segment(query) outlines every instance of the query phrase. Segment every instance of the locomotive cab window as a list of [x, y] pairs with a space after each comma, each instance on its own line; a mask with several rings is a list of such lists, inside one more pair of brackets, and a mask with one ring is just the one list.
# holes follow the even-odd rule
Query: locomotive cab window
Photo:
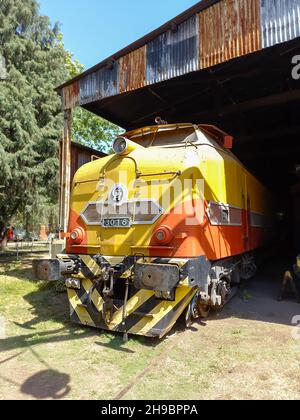
[[166, 126], [165, 128], [160, 127], [152, 129], [146, 130], [148, 129], [141, 130], [140, 129], [138, 133], [134, 132], [131, 136], [129, 132], [128, 136], [132, 141], [137, 143], [146, 148], [154, 147], [171, 146], [177, 145], [180, 146], [184, 145], [187, 143], [196, 143], [198, 139], [197, 135], [193, 126], [181, 127], [179, 128]]

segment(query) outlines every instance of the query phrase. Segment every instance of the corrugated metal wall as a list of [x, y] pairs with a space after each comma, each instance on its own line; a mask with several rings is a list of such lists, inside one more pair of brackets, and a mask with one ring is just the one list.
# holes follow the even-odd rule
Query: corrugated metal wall
[[102, 99], [164, 81], [195, 71], [219, 64], [227, 61], [300, 36], [300, 0], [222, 0], [203, 11], [194, 15], [178, 26], [174, 25], [145, 45], [98, 70], [85, 76], [78, 82], [64, 88], [63, 101], [65, 109], [76, 106], [98, 101]]
[[80, 104], [83, 105], [87, 103], [94, 102], [101, 100], [101, 99], [113, 96], [120, 92], [119, 85], [119, 63], [117, 62], [111, 66], [107, 66], [102, 68], [96, 72], [89, 75], [80, 80]]
[[261, 49], [260, 24], [260, 0], [225, 0], [209, 8], [199, 15], [200, 21], [200, 67], [203, 69], [256, 51]]
[[120, 93], [121, 93], [137, 89], [145, 86], [146, 80], [146, 46], [145, 46], [125, 56], [120, 59]]
[[146, 76], [147, 84], [153, 84], [186, 74], [187, 73], [198, 70], [199, 66], [199, 60], [198, 55], [199, 51], [198, 44], [199, 34], [197, 17], [196, 15], [172, 30], [171, 29], [159, 36], [147, 45], [147, 74]]
[[300, 0], [261, 0], [261, 15], [262, 37], [262, 48], [266, 48], [274, 45], [288, 41], [300, 36]]

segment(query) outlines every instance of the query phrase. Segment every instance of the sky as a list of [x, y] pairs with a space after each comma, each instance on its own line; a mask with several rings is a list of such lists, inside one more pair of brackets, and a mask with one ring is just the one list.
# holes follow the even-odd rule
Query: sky
[[84, 65], [86, 69], [94, 65], [153, 30], [195, 4], [198, 0], [78, 0], [38, 0], [41, 14], [48, 15], [53, 23], [59, 22], [64, 36], [65, 47]]

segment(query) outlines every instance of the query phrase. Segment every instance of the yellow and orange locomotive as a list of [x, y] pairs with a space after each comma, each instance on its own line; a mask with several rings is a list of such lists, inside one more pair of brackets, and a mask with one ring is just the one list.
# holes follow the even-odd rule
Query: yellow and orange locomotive
[[66, 254], [58, 256], [62, 274], [66, 279], [72, 319], [76, 323], [122, 333], [155, 337], [163, 337], [169, 332], [180, 317], [184, 316], [188, 326], [196, 317], [207, 317], [211, 308], [219, 309], [232, 297], [242, 278], [250, 278], [256, 271], [253, 251], [263, 246], [270, 232], [270, 199], [268, 191], [251, 175], [231, 152], [232, 138], [216, 128], [209, 125], [177, 124], [147, 127], [129, 132], [114, 141], [114, 154], [83, 166], [77, 173], [73, 182]]

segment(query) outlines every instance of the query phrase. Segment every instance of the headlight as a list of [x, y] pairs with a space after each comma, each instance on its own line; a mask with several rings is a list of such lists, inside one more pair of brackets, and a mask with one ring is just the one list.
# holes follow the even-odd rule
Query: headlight
[[119, 137], [114, 141], [113, 145], [113, 149], [116, 154], [120, 155], [124, 155], [124, 156], [129, 154], [138, 148], [142, 148], [143, 147], [135, 143], [124, 137]]
[[116, 154], [122, 154], [126, 151], [127, 147], [127, 139], [123, 137], [120, 137], [116, 139], [113, 144], [113, 149]]

